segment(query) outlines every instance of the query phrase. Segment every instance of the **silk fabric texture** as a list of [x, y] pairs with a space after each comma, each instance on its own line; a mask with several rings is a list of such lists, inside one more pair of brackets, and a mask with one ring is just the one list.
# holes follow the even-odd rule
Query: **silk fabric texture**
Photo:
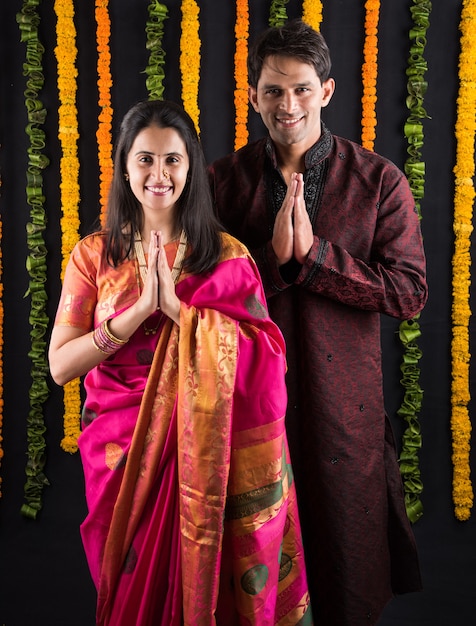
[[[92, 576], [98, 590], [97, 623], [110, 626], [160, 624], [167, 625], [312, 624], [294, 485], [285, 432], [285, 350], [281, 333], [269, 318], [259, 274], [246, 248], [229, 236], [223, 235], [223, 256], [215, 270], [205, 276], [182, 275], [176, 288], [182, 302], [180, 329], [158, 311], [146, 326], [158, 326], [157, 335], [147, 335], [141, 326], [122, 349], [92, 370], [85, 378], [86, 399], [79, 442], [85, 477], [88, 514], [80, 529]], [[129, 306], [138, 296], [135, 263], [129, 260], [115, 270], [105, 262], [105, 235], [90, 235], [76, 246], [66, 272], [56, 323], [79, 326], [87, 330]], [[170, 264], [174, 258], [176, 245], [166, 247]]]

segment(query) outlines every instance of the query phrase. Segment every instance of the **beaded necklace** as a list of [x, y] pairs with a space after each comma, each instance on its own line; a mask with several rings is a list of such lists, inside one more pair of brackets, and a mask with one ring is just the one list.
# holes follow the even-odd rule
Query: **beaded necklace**
[[[137, 276], [139, 291], [141, 290], [141, 281], [144, 285], [147, 274], [147, 264], [146, 262], [142, 244], [142, 239], [140, 233], [136, 232], [134, 236], [134, 245], [136, 266], [138, 270]], [[182, 230], [176, 254], [171, 271], [172, 281], [176, 284], [181, 273], [187, 245], [187, 238], [184, 231]], [[161, 322], [161, 315], [157, 324], [154, 328], [147, 327], [144, 321], [143, 326], [146, 335], [155, 335]], [[159, 306], [156, 310], [160, 310]]]

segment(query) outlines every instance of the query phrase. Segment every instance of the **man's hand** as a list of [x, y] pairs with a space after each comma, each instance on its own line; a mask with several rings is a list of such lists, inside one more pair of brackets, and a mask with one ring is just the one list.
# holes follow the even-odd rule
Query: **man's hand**
[[293, 222], [294, 226], [294, 245], [293, 250], [294, 256], [298, 263], [302, 265], [304, 264], [311, 248], [313, 244], [314, 238], [312, 227], [305, 203], [304, 194], [304, 188], [303, 175], [300, 173], [294, 175], [296, 182], [296, 188], [294, 200]]
[[293, 225], [293, 215], [295, 196], [297, 186], [297, 182], [295, 174], [293, 174], [284, 200], [282, 205], [276, 216], [273, 232], [272, 245], [280, 266], [290, 261], [293, 255], [294, 238]]

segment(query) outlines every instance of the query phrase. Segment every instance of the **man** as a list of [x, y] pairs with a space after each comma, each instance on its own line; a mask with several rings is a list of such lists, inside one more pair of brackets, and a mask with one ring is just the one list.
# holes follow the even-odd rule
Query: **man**
[[321, 109], [329, 104], [334, 91], [329, 51], [321, 35], [298, 19], [268, 30], [251, 47], [248, 60], [250, 102], [267, 127], [269, 135], [210, 165], [211, 182], [219, 217], [229, 231], [247, 245], [257, 261], [264, 284], [271, 316], [285, 335], [288, 363], [287, 384], [289, 400], [286, 421], [299, 502], [313, 612], [317, 624], [328, 626], [354, 626], [375, 624], [392, 595], [422, 589], [414, 537], [405, 512], [402, 486], [391, 428], [384, 409], [380, 339], [380, 313], [409, 320], [423, 308], [427, 298], [424, 254], [418, 217], [409, 185], [401, 171], [389, 161], [345, 139], [332, 135], [321, 121]]

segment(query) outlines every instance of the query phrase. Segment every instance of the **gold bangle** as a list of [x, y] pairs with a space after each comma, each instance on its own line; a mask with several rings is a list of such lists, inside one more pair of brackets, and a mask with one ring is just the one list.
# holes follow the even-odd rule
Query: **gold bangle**
[[110, 330], [109, 325], [110, 319], [106, 319], [103, 323], [104, 332], [111, 341], [116, 344], [123, 345], [127, 343], [129, 339], [127, 339], [123, 340], [116, 337]]

